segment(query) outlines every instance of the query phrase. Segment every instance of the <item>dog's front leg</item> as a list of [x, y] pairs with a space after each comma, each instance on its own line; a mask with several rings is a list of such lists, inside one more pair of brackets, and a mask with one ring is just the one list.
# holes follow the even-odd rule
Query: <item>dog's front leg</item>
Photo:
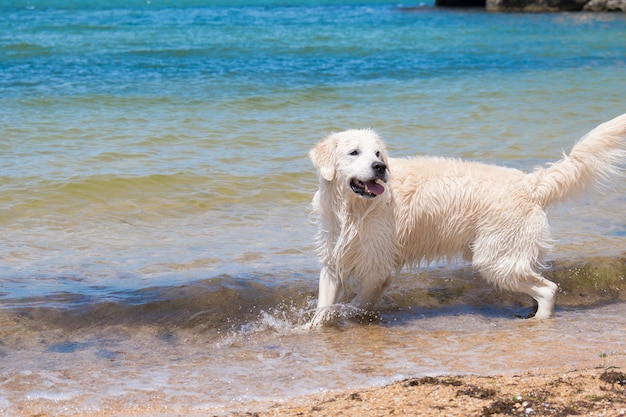
[[318, 327], [329, 321], [333, 318], [334, 309], [333, 305], [339, 301], [343, 295], [343, 285], [334, 272], [327, 267], [323, 267], [320, 274], [317, 311], [306, 327], [310, 329]]
[[343, 287], [336, 274], [327, 267], [323, 267], [320, 273], [319, 286], [317, 310], [320, 310], [337, 303], [343, 295]]

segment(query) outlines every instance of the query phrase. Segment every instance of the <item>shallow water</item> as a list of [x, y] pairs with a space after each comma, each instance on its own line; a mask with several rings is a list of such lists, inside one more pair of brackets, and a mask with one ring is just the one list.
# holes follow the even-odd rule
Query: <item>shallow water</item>
[[556, 241], [553, 277], [561, 286], [556, 320], [539, 324], [515, 319], [529, 300], [488, 290], [467, 266], [459, 264], [403, 274], [386, 298], [380, 314], [363, 322], [340, 320], [337, 326], [310, 334], [300, 331], [315, 303], [318, 268], [312, 245], [314, 230], [307, 213], [317, 179], [305, 153], [330, 131], [369, 126], [380, 132], [393, 156], [423, 153], [469, 158], [526, 169], [555, 160], [590, 128], [624, 111], [626, 54], [624, 14], [490, 14], [475, 10], [408, 9], [380, 1], [360, 5], [312, 4], [230, 4], [227, 0], [209, 7], [191, 0], [174, 7], [160, 2], [22, 1], [0, 4], [0, 410], [7, 415], [90, 413], [153, 406], [156, 411], [238, 404], [254, 399], [279, 399], [307, 392], [380, 384], [405, 376], [444, 373], [496, 373], [564, 365], [599, 365], [623, 360], [624, 307], [622, 254], [626, 251], [626, 182], [618, 180], [604, 191], [549, 210]]
[[383, 312], [381, 321], [370, 323], [349, 322], [318, 332], [304, 332], [294, 322], [292, 307], [286, 306], [279, 312], [261, 313], [246, 325], [224, 332], [210, 332], [201, 325], [190, 328], [168, 325], [162, 322], [98, 325], [74, 329], [75, 323], [61, 324], [48, 317], [50, 327], [27, 330], [20, 320], [33, 320], [33, 316], [16, 318], [10, 323], [4, 321], [3, 328], [18, 326], [22, 329], [12, 346], [3, 346], [3, 409], [11, 415], [45, 412], [54, 415], [86, 414], [137, 407], [142, 410], [169, 413], [191, 410], [218, 412], [217, 406], [245, 409], [250, 401], [279, 400], [303, 394], [333, 390], [375, 386], [417, 375], [462, 374], [487, 374], [626, 365], [623, 335], [626, 328], [625, 303], [558, 311], [556, 320], [537, 322], [514, 319], [507, 309], [460, 306], [431, 310], [420, 308]]

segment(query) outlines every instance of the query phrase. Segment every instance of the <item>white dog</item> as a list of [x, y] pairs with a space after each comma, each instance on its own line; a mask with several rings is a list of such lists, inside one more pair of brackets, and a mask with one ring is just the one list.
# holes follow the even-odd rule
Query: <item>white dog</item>
[[569, 155], [557, 162], [527, 174], [515, 169], [439, 157], [388, 158], [383, 141], [371, 130], [353, 130], [332, 134], [315, 146], [308, 154], [319, 172], [319, 188], [313, 199], [313, 211], [319, 224], [317, 237], [318, 253], [323, 265], [320, 275], [318, 309], [310, 324], [315, 327], [332, 317], [333, 306], [341, 300], [346, 289], [355, 295], [350, 303], [358, 309], [371, 310], [403, 266], [413, 266], [441, 259], [451, 260], [458, 256], [472, 263], [485, 279], [498, 288], [529, 294], [536, 302], [535, 318], [553, 317], [557, 285], [541, 276], [542, 257], [553, 245], [544, 208], [550, 204], [576, 195], [595, 184], [602, 183], [619, 172], [618, 166], [626, 159], [626, 113], [595, 128], [576, 144]]

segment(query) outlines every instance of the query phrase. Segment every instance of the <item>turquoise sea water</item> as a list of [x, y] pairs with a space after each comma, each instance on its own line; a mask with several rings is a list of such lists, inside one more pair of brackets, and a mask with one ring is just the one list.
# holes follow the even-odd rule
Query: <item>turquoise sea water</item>
[[[286, 350], [305, 351], [304, 336], [285, 336], [285, 328], [301, 322], [314, 303], [318, 268], [312, 246], [314, 228], [308, 217], [309, 202], [318, 182], [306, 154], [314, 143], [332, 131], [369, 126], [381, 133], [393, 155], [424, 153], [463, 157], [526, 169], [555, 160], [583, 134], [596, 125], [626, 111], [626, 17], [622, 14], [491, 14], [477, 9], [444, 11], [422, 3], [278, 1], [221, 2], [105, 1], [8, 1], [0, 5], [0, 331], [0, 409], [14, 411], [20, 406], [102, 410], [109, 397], [121, 398], [112, 409], [140, 400], [143, 392], [158, 392], [185, 405], [184, 395], [172, 391], [174, 383], [193, 371], [185, 384], [202, 404], [226, 404], [229, 400], [284, 395], [278, 383], [255, 395], [245, 373], [252, 368], [269, 378]], [[626, 247], [625, 184], [620, 180], [608, 191], [550, 212], [558, 244], [553, 258], [621, 254]], [[120, 369], [129, 386], [100, 393], [78, 374], [56, 385], [68, 354], [83, 358], [104, 385], [118, 379]], [[302, 392], [341, 386], [342, 376], [325, 382], [302, 377]], [[326, 351], [321, 348], [301, 358], [302, 372]], [[424, 277], [437, 288], [450, 277], [444, 274]], [[155, 365], [132, 368], [135, 353]], [[209, 374], [224, 390], [204, 388]], [[370, 376], [357, 373], [356, 380], [368, 385]], [[419, 367], [406, 369], [406, 374], [425, 371]], [[211, 360], [204, 356], [204, 348], [214, 352]], [[424, 300], [402, 301], [416, 307]], [[449, 369], [434, 362], [431, 370]], [[276, 339], [288, 338], [289, 349]], [[185, 356], [174, 353], [184, 345]]]

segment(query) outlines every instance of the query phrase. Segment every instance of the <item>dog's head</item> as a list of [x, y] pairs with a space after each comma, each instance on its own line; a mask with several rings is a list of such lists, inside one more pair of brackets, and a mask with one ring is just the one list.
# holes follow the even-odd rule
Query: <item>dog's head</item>
[[374, 131], [368, 129], [364, 130], [351, 130], [332, 134], [316, 145], [309, 153], [310, 158], [321, 176], [325, 181], [335, 181], [341, 186], [346, 186], [354, 193], [361, 197], [368, 198], [374, 198], [384, 193], [385, 189], [384, 183], [388, 180], [389, 172], [387, 165], [387, 156], [384, 144]]

